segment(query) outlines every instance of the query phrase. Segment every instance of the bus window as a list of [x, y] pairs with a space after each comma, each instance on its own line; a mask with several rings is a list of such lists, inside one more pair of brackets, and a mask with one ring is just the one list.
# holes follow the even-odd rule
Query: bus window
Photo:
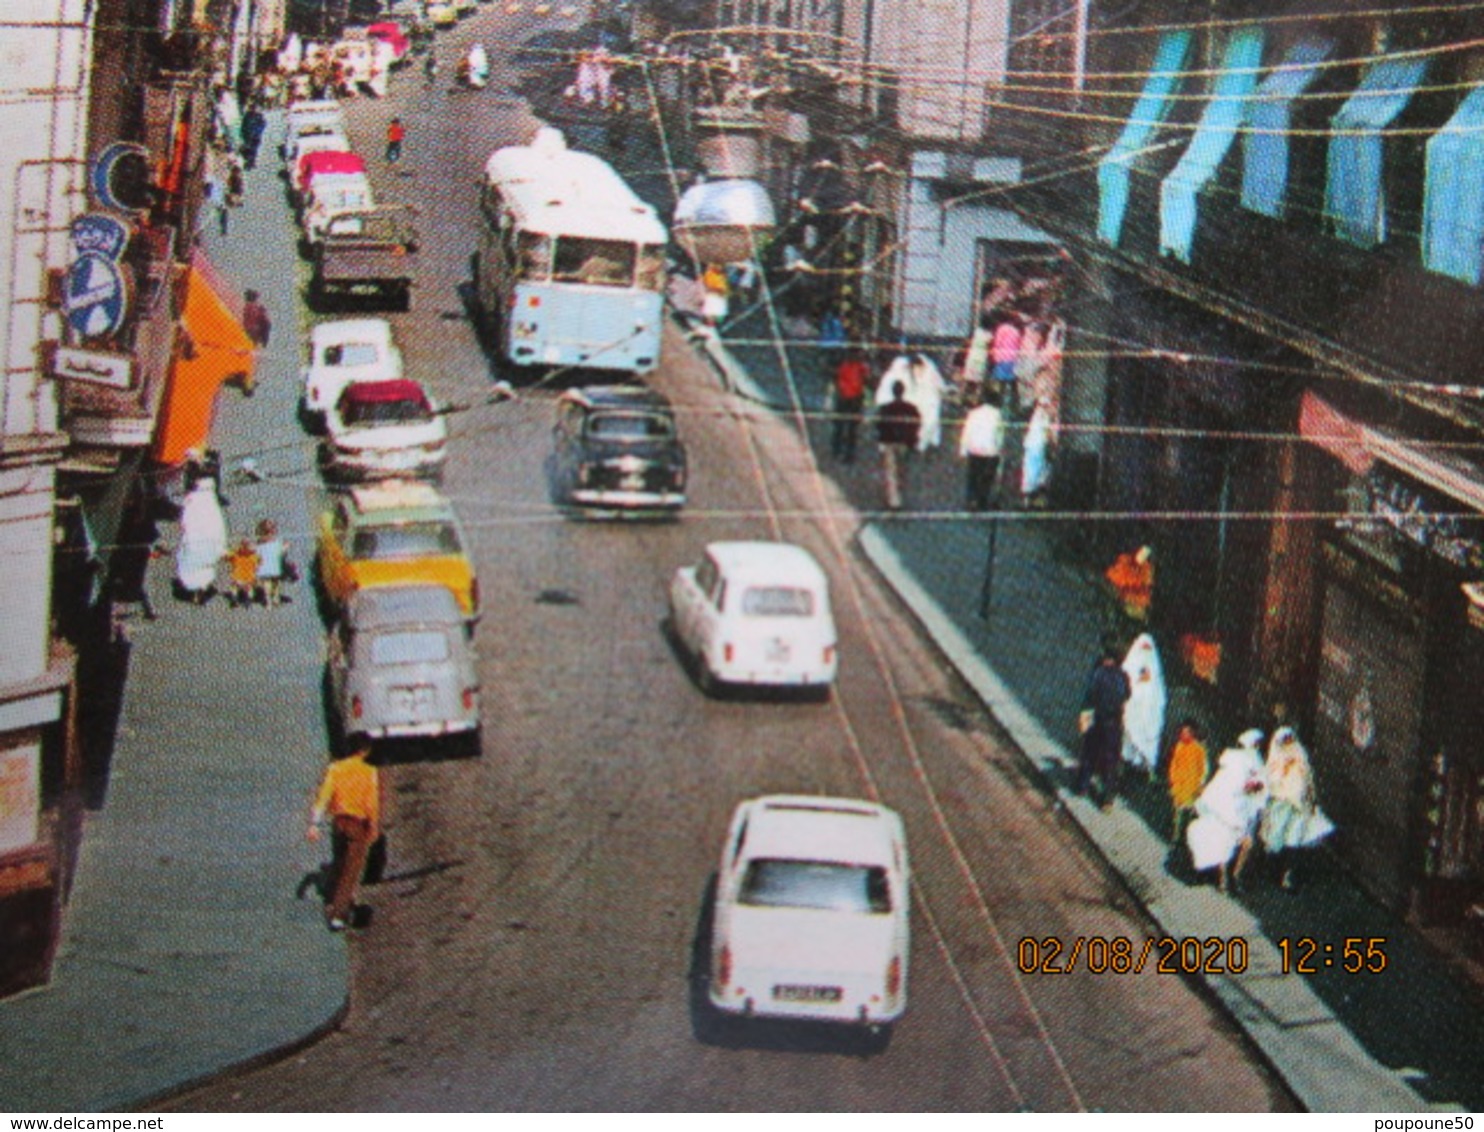
[[554, 271], [554, 280], [623, 287], [633, 286], [636, 248], [632, 243], [576, 237], [563, 237], [558, 240]]
[[649, 245], [641, 248], [638, 269], [637, 286], [643, 290], [660, 291], [663, 287], [665, 275], [665, 249], [661, 246]]
[[549, 237], [540, 233], [520, 232], [519, 237], [520, 259], [518, 267], [518, 278], [534, 281], [546, 281], [551, 265], [551, 241]]

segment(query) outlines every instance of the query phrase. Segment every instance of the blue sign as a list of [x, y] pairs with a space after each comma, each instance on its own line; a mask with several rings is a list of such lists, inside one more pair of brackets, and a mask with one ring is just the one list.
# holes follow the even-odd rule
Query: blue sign
[[85, 339], [111, 335], [120, 328], [128, 311], [129, 294], [125, 275], [113, 259], [97, 251], [86, 251], [79, 254], [68, 269], [65, 279], [63, 295], [63, 311], [68, 324], [76, 334]]
[[97, 252], [115, 261], [119, 260], [128, 242], [131, 232], [130, 227], [115, 217], [96, 213], [79, 216], [71, 223], [70, 236], [76, 253]]
[[128, 212], [148, 207], [147, 151], [143, 145], [130, 142], [115, 142], [106, 147], [94, 162], [90, 174], [90, 183], [95, 197], [103, 207]]

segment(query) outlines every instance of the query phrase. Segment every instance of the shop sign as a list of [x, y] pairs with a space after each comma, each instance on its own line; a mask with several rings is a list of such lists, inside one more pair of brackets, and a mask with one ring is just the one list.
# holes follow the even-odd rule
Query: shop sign
[[0, 854], [31, 847], [40, 837], [40, 761], [39, 747], [32, 745], [0, 751]]
[[76, 253], [97, 252], [116, 262], [121, 258], [131, 236], [131, 227], [115, 217], [97, 213], [91, 213], [76, 218], [71, 224], [70, 237]]
[[1461, 569], [1476, 571], [1484, 568], [1484, 541], [1475, 534], [1480, 525], [1478, 517], [1456, 513], [1460, 504], [1449, 502], [1373, 470], [1357, 482], [1358, 491], [1350, 493], [1350, 513], [1369, 521], [1363, 525], [1352, 518], [1341, 520], [1338, 525], [1343, 530], [1364, 530], [1366, 526], [1384, 525], [1404, 539]]
[[89, 178], [94, 197], [102, 207], [127, 212], [140, 210], [149, 207], [148, 194], [147, 152], [144, 146], [129, 142], [116, 142], [106, 147], [92, 164]]
[[134, 360], [133, 355], [97, 350], [91, 350], [57, 345], [53, 353], [51, 370], [53, 377], [123, 389], [132, 388]]
[[123, 325], [129, 306], [129, 296], [126, 278], [118, 263], [96, 250], [79, 253], [66, 272], [63, 293], [63, 311], [69, 327], [84, 340], [113, 334]]

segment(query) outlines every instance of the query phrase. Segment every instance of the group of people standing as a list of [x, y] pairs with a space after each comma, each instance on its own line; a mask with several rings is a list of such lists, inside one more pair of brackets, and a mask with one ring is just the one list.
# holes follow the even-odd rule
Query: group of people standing
[[256, 538], [243, 536], [231, 547], [218, 484], [219, 467], [213, 467], [202, 457], [195, 457], [187, 468], [187, 492], [181, 507], [174, 577], [177, 596], [193, 605], [204, 605], [217, 593], [220, 570], [227, 568], [229, 606], [240, 609], [259, 602], [271, 606], [283, 603], [282, 585], [293, 573], [286, 544], [272, 519], [263, 519], [256, 525]]
[[1263, 755], [1264, 731], [1248, 728], [1217, 758], [1214, 773], [1200, 727], [1190, 719], [1182, 722], [1166, 755], [1162, 747], [1168, 698], [1159, 652], [1152, 635], [1146, 632], [1136, 637], [1121, 664], [1116, 651], [1104, 651], [1089, 680], [1078, 725], [1082, 735], [1075, 790], [1090, 797], [1096, 780], [1103, 809], [1111, 807], [1126, 769], [1157, 779], [1162, 767], [1171, 805], [1171, 841], [1184, 844], [1195, 872], [1213, 876], [1222, 892], [1237, 889], [1254, 848], [1260, 845], [1275, 864], [1280, 887], [1297, 891], [1296, 866], [1305, 850], [1321, 843], [1335, 828], [1318, 804], [1310, 759], [1294, 728], [1284, 724], [1275, 730]]

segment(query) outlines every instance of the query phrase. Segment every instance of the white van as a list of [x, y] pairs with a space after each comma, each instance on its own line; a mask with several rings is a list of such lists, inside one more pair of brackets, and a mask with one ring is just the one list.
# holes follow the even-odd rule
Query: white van
[[[302, 219], [305, 236], [311, 244], [322, 239], [328, 227], [335, 218], [348, 213], [365, 213], [376, 207], [369, 181], [363, 173], [327, 173], [312, 178], [303, 199], [304, 209]], [[352, 218], [349, 223], [360, 223]]]

